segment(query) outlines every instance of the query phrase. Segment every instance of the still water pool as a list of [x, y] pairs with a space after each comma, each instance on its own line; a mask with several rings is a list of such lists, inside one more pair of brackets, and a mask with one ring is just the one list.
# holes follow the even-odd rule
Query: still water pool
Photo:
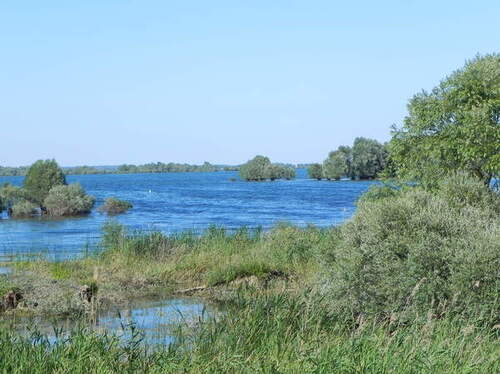
[[13, 316], [2, 317], [0, 321], [5, 326], [9, 326], [24, 336], [30, 336], [35, 331], [45, 336], [52, 342], [67, 337], [70, 332], [80, 326], [99, 333], [110, 333], [118, 337], [125, 343], [133, 340], [148, 346], [167, 345], [174, 343], [179, 327], [185, 332], [194, 330], [202, 322], [214, 318], [222, 312], [204, 301], [196, 298], [176, 298], [174, 299], [148, 300], [133, 300], [127, 305], [103, 311], [89, 321], [59, 318], [55, 320], [43, 317], [34, 318]]
[[[336, 225], [351, 216], [355, 208], [355, 201], [373, 182], [340, 181], [335, 182], [308, 180], [306, 170], [300, 169], [296, 180], [267, 182], [245, 182], [239, 180], [237, 172], [106, 175], [76, 175], [67, 177], [68, 183], [79, 182], [88, 193], [97, 197], [96, 207], [103, 203], [105, 198], [112, 196], [132, 202], [134, 207], [129, 212], [113, 218], [131, 229], [149, 230], [154, 229], [169, 233], [187, 230], [202, 231], [211, 224], [222, 225], [231, 230], [243, 226], [269, 228], [282, 220], [298, 225], [314, 224], [320, 226]], [[0, 220], [0, 263], [40, 252], [52, 260], [61, 260], [96, 250], [102, 225], [110, 218], [95, 211], [88, 216], [76, 218], [11, 220], [4, 213]], [[0, 177], [0, 184], [7, 182], [22, 185], [23, 177]]]

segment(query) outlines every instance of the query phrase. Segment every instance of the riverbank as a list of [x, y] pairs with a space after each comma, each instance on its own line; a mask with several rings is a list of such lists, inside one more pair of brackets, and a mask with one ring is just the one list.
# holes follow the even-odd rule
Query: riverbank
[[[109, 336], [97, 335], [90, 330], [76, 331], [67, 339], [52, 345], [40, 338], [37, 345], [5, 331], [0, 334], [1, 369], [8, 371], [18, 365], [32, 372], [60, 371], [85, 372], [92, 366], [98, 372], [201, 372], [430, 373], [482, 373], [499, 371], [500, 335], [499, 305], [500, 275], [500, 198], [480, 183], [458, 178], [444, 181], [432, 192], [415, 186], [400, 189], [377, 188], [361, 199], [354, 217], [340, 227], [324, 229], [280, 225], [268, 232], [242, 230], [230, 233], [213, 226], [202, 237], [187, 233], [169, 236], [158, 233], [132, 233], [117, 225], [108, 225], [104, 231], [101, 255], [53, 264], [46, 261], [16, 263], [13, 273], [1, 279], [12, 281], [31, 275], [29, 283], [41, 279], [68, 292], [66, 306], [76, 297], [85, 302], [75, 287], [86, 285], [92, 290], [93, 306], [141, 295], [191, 293], [224, 303], [228, 311], [193, 328], [180, 327], [173, 345], [146, 349], [137, 337], [125, 344]], [[72, 312], [69, 307], [52, 310], [56, 314]]]
[[198, 294], [217, 300], [225, 299], [231, 290], [247, 285], [264, 289], [281, 288], [298, 288], [297, 282], [310, 282], [318, 271], [319, 264], [316, 258], [323, 247], [335, 239], [336, 229], [321, 229], [313, 227], [302, 229], [288, 225], [281, 225], [264, 234], [259, 230], [242, 229], [236, 232], [227, 232], [224, 228], [212, 227], [200, 236], [189, 233], [168, 236], [159, 232], [139, 233], [128, 233], [123, 226], [111, 223], [104, 227], [101, 253], [81, 259], [56, 262], [42, 260], [11, 263], [12, 272], [1, 279], [0, 288], [4, 293], [11, 289], [19, 291], [23, 298], [20, 308], [27, 314], [80, 315], [86, 313], [88, 306], [81, 293], [85, 287], [93, 289], [92, 301], [94, 309], [119, 305], [133, 298], [141, 297], [146, 298]]

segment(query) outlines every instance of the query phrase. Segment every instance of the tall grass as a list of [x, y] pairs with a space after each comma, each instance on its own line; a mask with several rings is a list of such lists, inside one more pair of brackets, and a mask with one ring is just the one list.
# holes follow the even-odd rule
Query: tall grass
[[359, 320], [356, 324], [336, 319], [317, 306], [317, 300], [306, 296], [298, 298], [283, 294], [265, 296], [246, 294], [235, 300], [237, 309], [219, 318], [203, 323], [195, 335], [188, 335], [189, 331], [179, 332], [177, 343], [167, 347], [145, 348], [137, 336], [125, 343], [109, 335], [98, 335], [90, 331], [78, 330], [68, 337], [51, 344], [44, 337], [19, 338], [4, 331], [0, 332], [0, 370], [4, 372], [43, 373], [49, 372], [72, 373], [113, 373], [132, 372], [177, 373], [181, 372], [198, 373], [390, 373], [398, 374], [413, 373], [496, 373], [500, 369], [498, 332], [473, 325], [463, 325], [450, 318], [411, 323], [408, 327]]

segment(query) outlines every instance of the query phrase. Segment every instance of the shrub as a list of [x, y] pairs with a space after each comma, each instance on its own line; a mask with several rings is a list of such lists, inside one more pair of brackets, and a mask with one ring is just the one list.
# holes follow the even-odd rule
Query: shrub
[[112, 197], [106, 199], [104, 205], [98, 208], [100, 212], [105, 213], [109, 215], [114, 215], [118, 214], [123, 213], [132, 208], [132, 204], [126, 201], [120, 200], [116, 198]]
[[[488, 322], [493, 323], [498, 307], [498, 290], [500, 286], [500, 220], [494, 210], [495, 203], [487, 205], [482, 203], [494, 198], [497, 204], [499, 197], [489, 194], [484, 186], [480, 194], [476, 182], [447, 180], [439, 191], [432, 192], [416, 187], [407, 189], [391, 198], [361, 201], [353, 219], [342, 227], [338, 244], [330, 253], [327, 274], [324, 279], [324, 289], [329, 294], [333, 311], [354, 316], [373, 315], [379, 318], [394, 317], [404, 320], [426, 316], [428, 312], [437, 316], [447, 313], [481, 314]], [[474, 196], [461, 201], [460, 207], [456, 203], [456, 196]]]
[[29, 169], [24, 180], [24, 187], [28, 194], [31, 201], [43, 207], [44, 201], [53, 187], [61, 185], [66, 185], [66, 181], [64, 173], [55, 160], [39, 160], [32, 165]]
[[2, 203], [3, 209], [8, 209], [17, 202], [21, 201], [26, 200], [26, 194], [25, 190], [19, 187], [14, 186], [9, 183], [5, 183], [0, 189], [0, 200]]
[[12, 217], [17, 218], [30, 217], [38, 213], [37, 206], [37, 205], [33, 203], [26, 200], [20, 200], [15, 203], [9, 208], [9, 212]]
[[372, 201], [376, 200], [389, 198], [394, 197], [400, 192], [398, 186], [394, 186], [386, 184], [382, 185], [373, 185], [362, 195], [358, 198], [357, 204], [367, 201]]
[[495, 214], [500, 214], [500, 200], [495, 192], [485, 186], [485, 185], [480, 179], [471, 177], [464, 173], [459, 173], [448, 177], [438, 184], [438, 189], [440, 190], [440, 194], [452, 205], [457, 208], [462, 208], [468, 206], [468, 205], [486, 209], [484, 211], [490, 211]]
[[8, 183], [6, 183], [0, 190], [0, 212], [4, 210], [8, 211], [9, 215], [15, 218], [28, 217], [33, 215], [37, 213], [37, 205], [32, 203], [26, 198], [27, 194], [25, 190], [22, 188], [14, 186]]
[[93, 206], [95, 201], [94, 197], [87, 195], [81, 186], [77, 183], [69, 185], [61, 185], [53, 187], [44, 201], [44, 205], [48, 214], [52, 216], [74, 216], [89, 213]]

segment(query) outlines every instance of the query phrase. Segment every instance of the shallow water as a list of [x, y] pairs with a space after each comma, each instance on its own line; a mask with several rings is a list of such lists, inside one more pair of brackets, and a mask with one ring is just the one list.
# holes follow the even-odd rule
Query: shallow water
[[[131, 301], [128, 306], [116, 308], [101, 312], [92, 322], [85, 322], [84, 326], [89, 327], [100, 333], [108, 332], [116, 335], [126, 342], [134, 338], [149, 346], [160, 345], [167, 345], [175, 341], [175, 330], [182, 326], [192, 328], [202, 321], [213, 317], [218, 312], [215, 307], [195, 298], [176, 298], [163, 300], [147, 300]], [[28, 318], [24, 317], [18, 318], [12, 316], [3, 318], [3, 322], [11, 325], [19, 332], [25, 336], [35, 329], [39, 332], [47, 336], [52, 343], [60, 337], [64, 337], [82, 322], [69, 319], [50, 320], [45, 318]]]
[[[66, 177], [69, 183], [78, 182], [91, 194], [97, 198], [96, 208], [106, 198], [112, 196], [129, 201], [135, 206], [127, 213], [114, 218], [132, 229], [156, 229], [169, 233], [187, 230], [202, 231], [211, 224], [222, 225], [232, 230], [242, 226], [268, 228], [280, 221], [284, 221], [303, 226], [310, 223], [320, 226], [337, 225], [352, 215], [356, 200], [373, 182], [339, 181], [335, 182], [308, 180], [306, 170], [298, 170], [297, 179], [289, 181], [257, 182], [231, 181], [230, 178], [238, 178], [238, 172], [105, 175], [75, 175]], [[94, 251], [100, 235], [101, 226], [110, 218], [95, 211], [86, 217], [59, 219], [40, 219], [12, 220], [3, 215], [0, 221], [0, 263], [42, 252], [47, 257], [54, 260], [60, 260]], [[23, 177], [0, 177], [0, 183], [9, 182], [18, 185], [22, 185]]]

